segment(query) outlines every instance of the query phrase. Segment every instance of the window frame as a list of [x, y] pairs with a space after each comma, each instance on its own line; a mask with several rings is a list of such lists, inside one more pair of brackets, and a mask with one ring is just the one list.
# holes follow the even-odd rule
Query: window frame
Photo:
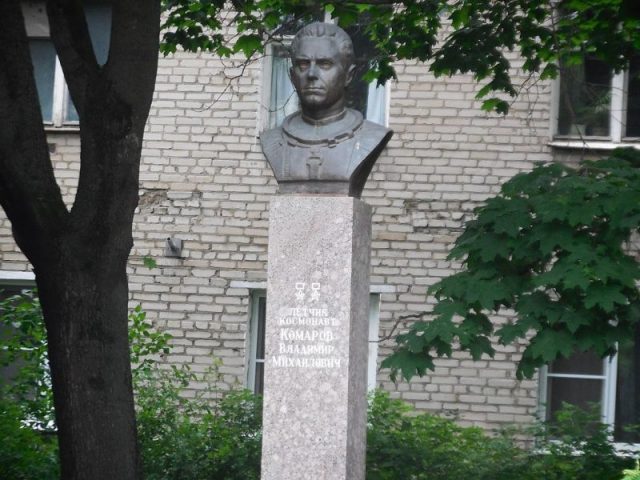
[[8, 285], [18, 287], [24, 287], [26, 288], [31, 287], [36, 288], [35, 275], [33, 272], [25, 271], [0, 270], [0, 287]]
[[258, 289], [251, 291], [249, 300], [250, 304], [249, 313], [249, 326], [247, 336], [246, 361], [246, 370], [245, 387], [256, 394], [255, 384], [256, 374], [256, 364], [261, 362], [264, 366], [265, 361], [264, 358], [260, 359], [257, 358], [258, 333], [259, 329], [259, 303], [261, 298], [266, 299], [266, 289]]
[[625, 70], [617, 73], [612, 71], [610, 87], [611, 95], [609, 118], [609, 139], [593, 136], [558, 135], [560, 112], [561, 72], [552, 83], [551, 96], [550, 146], [562, 148], [575, 148], [599, 150], [611, 150], [622, 146], [640, 149], [640, 137], [627, 137], [623, 135], [626, 127], [629, 71]]
[[68, 107], [70, 99], [70, 95], [58, 55], [56, 56], [53, 90], [52, 117], [52, 121], [48, 122], [44, 121], [45, 126], [58, 130], [63, 127], [67, 127], [76, 129], [79, 128], [79, 120], [67, 120], [68, 111]]
[[[43, 124], [46, 131], [78, 131], [80, 126], [79, 121], [67, 119], [71, 102], [70, 95], [59, 58], [56, 51], [52, 90], [51, 120], [43, 120]], [[35, 40], [41, 40], [52, 42], [46, 12], [45, 1], [36, 1], [34, 2], [23, 2], [22, 5], [28, 41]], [[85, 7], [98, 6], [105, 6], [112, 9], [111, 3], [101, 0], [86, 2]], [[106, 17], [100, 16], [101, 22], [106, 21], [105, 29], [110, 32], [112, 21], [112, 12], [110, 11]]]
[[613, 433], [615, 425], [618, 363], [618, 355], [617, 353], [612, 356], [603, 358], [603, 371], [602, 375], [585, 374], [575, 374], [553, 373], [549, 372], [548, 366], [542, 367], [539, 371], [538, 406], [538, 418], [542, 421], [547, 421], [547, 406], [548, 382], [550, 378], [560, 378], [583, 379], [602, 380], [603, 382], [600, 402], [602, 422], [610, 427], [610, 439], [618, 451], [628, 453], [633, 451], [640, 452], [640, 443], [630, 443], [614, 441], [613, 437]]

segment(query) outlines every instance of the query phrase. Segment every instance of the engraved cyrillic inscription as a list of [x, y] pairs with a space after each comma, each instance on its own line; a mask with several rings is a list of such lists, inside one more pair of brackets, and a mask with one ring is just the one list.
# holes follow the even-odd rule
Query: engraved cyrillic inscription
[[313, 368], [339, 368], [342, 360], [336, 355], [334, 343], [336, 339], [335, 327], [340, 326], [340, 319], [321, 303], [322, 291], [322, 284], [318, 282], [307, 282], [299, 281], [294, 284], [294, 296], [298, 306], [281, 308], [277, 315], [278, 337], [277, 349], [271, 357], [271, 364], [276, 367]]

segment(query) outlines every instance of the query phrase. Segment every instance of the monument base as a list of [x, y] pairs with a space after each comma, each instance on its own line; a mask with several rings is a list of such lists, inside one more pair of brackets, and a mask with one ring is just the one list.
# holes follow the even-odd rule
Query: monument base
[[270, 210], [265, 357], [262, 463], [261, 480], [365, 480], [366, 412], [370, 243], [371, 239], [371, 208], [361, 201], [350, 197], [277, 196], [272, 200]]

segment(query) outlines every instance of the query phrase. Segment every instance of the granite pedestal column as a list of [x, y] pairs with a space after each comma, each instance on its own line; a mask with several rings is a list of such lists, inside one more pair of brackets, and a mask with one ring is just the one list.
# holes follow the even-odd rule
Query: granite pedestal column
[[366, 385], [371, 212], [370, 207], [358, 199], [350, 197], [286, 195], [274, 197], [270, 209], [267, 299], [264, 411], [263, 415], [262, 480], [363, 480], [365, 476], [366, 424]]

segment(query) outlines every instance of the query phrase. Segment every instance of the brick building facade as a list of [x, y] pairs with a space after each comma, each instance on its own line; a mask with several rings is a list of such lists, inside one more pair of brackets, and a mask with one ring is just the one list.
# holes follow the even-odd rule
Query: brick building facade
[[[239, 61], [181, 53], [160, 59], [155, 96], [148, 122], [141, 164], [140, 202], [134, 224], [134, 247], [129, 261], [130, 306], [140, 304], [157, 328], [172, 334], [174, 348], [165, 362], [190, 365], [195, 372], [204, 372], [216, 362], [220, 376], [217, 386], [223, 390], [241, 386], [254, 387], [261, 367], [256, 345], [266, 280], [269, 199], [276, 193], [276, 182], [260, 150], [259, 133], [269, 124], [269, 89], [273, 55], [242, 67]], [[519, 59], [513, 57], [515, 83], [525, 86], [506, 117], [483, 113], [475, 96], [479, 86], [468, 76], [435, 79], [421, 63], [397, 63], [397, 79], [389, 84], [384, 95], [388, 125], [396, 133], [371, 173], [362, 198], [373, 207], [372, 292], [372, 341], [378, 364], [394, 344], [387, 339], [399, 319], [431, 309], [433, 299], [426, 297], [427, 287], [459, 268], [445, 258], [473, 209], [499, 190], [501, 184], [517, 173], [530, 170], [535, 163], [582, 153], [573, 142], [552, 142], [553, 86], [550, 82], [532, 83], [517, 73]], [[371, 370], [370, 381], [421, 409], [454, 414], [460, 422], [490, 428], [531, 421], [539, 410], [539, 380], [517, 381], [514, 369], [520, 353], [517, 347], [498, 347], [495, 358], [472, 361], [467, 354], [455, 353], [452, 358], [437, 360], [435, 372], [407, 383], [392, 384], [387, 372]], [[72, 123], [49, 127], [49, 142], [57, 178], [67, 203], [72, 204], [79, 167], [79, 135]], [[0, 229], [0, 269], [6, 283], [28, 281], [30, 266], [12, 241], [9, 223], [3, 219]], [[166, 256], [167, 238], [183, 240], [181, 258]], [[145, 256], [154, 257], [158, 267], [150, 269], [142, 263]], [[188, 393], [193, 395], [204, 386], [195, 382]]]

